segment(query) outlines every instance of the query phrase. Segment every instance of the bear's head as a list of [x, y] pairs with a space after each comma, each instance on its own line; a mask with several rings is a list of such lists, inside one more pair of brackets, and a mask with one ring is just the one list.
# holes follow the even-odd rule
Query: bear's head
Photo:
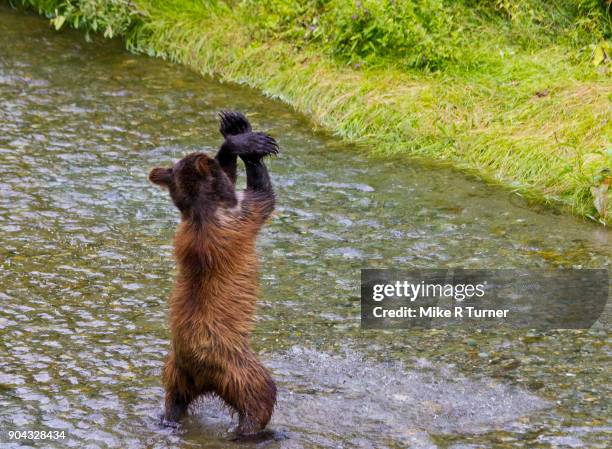
[[220, 205], [230, 207], [236, 204], [236, 196], [231, 182], [216, 160], [203, 153], [197, 152], [189, 155], [178, 161], [171, 168], [154, 168], [150, 171], [149, 180], [155, 184], [167, 188], [174, 203], [184, 216], [194, 215], [200, 215], [212, 212]]

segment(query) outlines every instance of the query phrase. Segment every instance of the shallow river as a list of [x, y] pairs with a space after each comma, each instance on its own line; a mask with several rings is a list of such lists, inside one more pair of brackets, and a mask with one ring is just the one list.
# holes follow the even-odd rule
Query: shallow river
[[[1, 6], [0, 11], [0, 441], [2, 447], [150, 448], [237, 447], [228, 437], [235, 420], [213, 399], [200, 402], [179, 431], [158, 427], [163, 394], [159, 374], [168, 346], [166, 299], [173, 281], [172, 238], [178, 216], [167, 195], [147, 182], [149, 167], [170, 162], [193, 150], [214, 151], [220, 143], [215, 112], [229, 108], [247, 111], [256, 127], [278, 137], [283, 155], [269, 162], [279, 199], [277, 213], [260, 237], [263, 291], [253, 343], [279, 383], [279, 403], [271, 425], [275, 436], [257, 447], [286, 448], [415, 448], [608, 447], [611, 431], [609, 332], [605, 330], [545, 332], [513, 331], [361, 331], [359, 325], [359, 270], [363, 267], [457, 267], [480, 268], [547, 267], [611, 267], [612, 233], [600, 227], [527, 204], [515, 195], [468, 178], [456, 172], [404, 160], [368, 159], [366, 151], [314, 130], [310, 122], [287, 107], [246, 88], [204, 79], [184, 68], [122, 51], [120, 42], [98, 41], [87, 43], [79, 32], [53, 32], [43, 19]], [[38, 442], [10, 441], [8, 430], [65, 430], [65, 440]]]

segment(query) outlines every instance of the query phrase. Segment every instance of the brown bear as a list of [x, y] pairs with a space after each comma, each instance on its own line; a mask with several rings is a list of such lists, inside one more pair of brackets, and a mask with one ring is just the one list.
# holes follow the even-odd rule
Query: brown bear
[[[175, 256], [178, 266], [176, 284], [169, 301], [172, 348], [167, 358], [163, 372], [163, 381], [166, 392], [164, 419], [168, 424], [175, 423], [183, 417], [190, 403], [201, 395], [216, 394], [239, 415], [238, 435], [252, 435], [264, 429], [271, 417], [276, 399], [276, 386], [269, 373], [250, 348], [248, 341], [258, 293], [258, 261], [255, 249], [255, 243], [258, 232], [274, 209], [275, 198], [268, 172], [262, 160], [265, 156], [279, 153], [276, 140], [265, 134], [252, 132], [249, 122], [240, 112], [222, 112], [220, 131], [226, 139], [214, 159], [201, 152], [189, 154], [169, 168], [153, 168], [149, 176], [150, 181], [168, 189], [174, 203], [181, 213], [181, 220], [175, 236]], [[248, 185], [244, 191], [235, 193], [237, 156], [244, 161]]]

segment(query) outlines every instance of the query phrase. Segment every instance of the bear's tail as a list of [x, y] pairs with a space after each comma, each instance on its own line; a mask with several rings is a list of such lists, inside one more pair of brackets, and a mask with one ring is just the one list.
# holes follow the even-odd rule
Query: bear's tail
[[229, 135], [237, 135], [253, 131], [247, 118], [242, 113], [235, 111], [222, 111], [218, 113], [220, 120], [220, 132], [225, 138]]

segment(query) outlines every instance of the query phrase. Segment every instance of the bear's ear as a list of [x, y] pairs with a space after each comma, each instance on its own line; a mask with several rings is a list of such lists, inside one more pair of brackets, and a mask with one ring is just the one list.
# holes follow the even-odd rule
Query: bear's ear
[[149, 180], [153, 183], [162, 186], [167, 186], [171, 183], [172, 179], [172, 169], [168, 168], [161, 168], [157, 167], [152, 169], [149, 174]]
[[195, 168], [198, 174], [202, 177], [207, 177], [211, 176], [214, 168], [213, 166], [215, 161], [206, 155], [202, 154], [196, 159], [195, 164]]

